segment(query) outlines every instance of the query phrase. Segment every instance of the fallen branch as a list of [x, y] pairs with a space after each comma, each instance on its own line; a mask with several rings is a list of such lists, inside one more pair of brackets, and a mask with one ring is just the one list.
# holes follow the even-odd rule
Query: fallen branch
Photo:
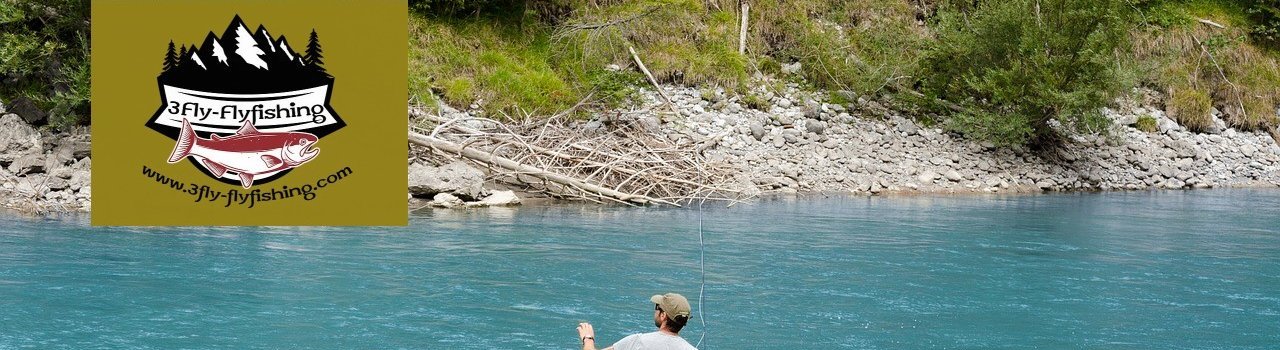
[[739, 55], [745, 54], [748, 24], [749, 14], [749, 4], [746, 2], [742, 2], [741, 7], [740, 35], [739, 38]]
[[578, 24], [568, 25], [567, 28], [573, 30], [590, 30], [604, 28], [622, 24], [635, 20], [648, 15], [660, 9], [663, 6], [653, 6], [645, 11], [635, 15], [617, 20], [600, 23], [586, 24]]
[[1227, 28], [1223, 25], [1217, 23], [1207, 19], [1200, 18], [1196, 18], [1197, 21], [1203, 24], [1204, 24], [1218, 28], [1223, 29]]
[[634, 204], [657, 203], [666, 204], [679, 207], [679, 204], [665, 200], [641, 195], [625, 193], [557, 173], [519, 163], [510, 159], [441, 139], [409, 131], [409, 140], [413, 143], [434, 148], [459, 155], [488, 165], [533, 176], [565, 186], [573, 187], [623, 202]]
[[673, 112], [679, 115], [679, 111], [666, 93], [643, 63], [634, 48], [629, 46], [628, 49], [631, 55], [638, 67], [647, 78]]

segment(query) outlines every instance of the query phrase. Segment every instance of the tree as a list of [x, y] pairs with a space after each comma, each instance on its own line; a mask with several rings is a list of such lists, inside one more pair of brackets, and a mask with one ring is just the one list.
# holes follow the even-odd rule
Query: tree
[[316, 69], [324, 73], [322, 50], [320, 45], [318, 42], [318, 36], [314, 28], [310, 35], [303, 59], [304, 63], [308, 66]]
[[175, 67], [180, 66], [185, 59], [188, 53], [187, 48], [184, 44], [180, 49], [175, 61], [174, 65]]
[[55, 128], [87, 123], [89, 119], [89, 48], [91, 40], [89, 28], [90, 4], [88, 0], [0, 0], [0, 92], [0, 99], [8, 103], [23, 99], [34, 101], [36, 108], [49, 113], [47, 121], [32, 123], [39, 126], [45, 122]]
[[972, 138], [1003, 144], [1028, 144], [1036, 146], [1059, 146], [1066, 129], [1089, 130], [1102, 126], [1105, 119], [1098, 113], [1120, 89], [1115, 62], [1116, 52], [1126, 37], [1127, 29], [1121, 19], [1122, 0], [1005, 0], [979, 3], [973, 8], [944, 7], [939, 13], [937, 39], [923, 64], [927, 72], [924, 84], [930, 95], [962, 105], [967, 112], [955, 114], [946, 122], [949, 128]]
[[163, 67], [163, 71], [168, 71], [176, 67], [177, 63], [177, 55], [175, 51], [175, 43], [171, 40], [164, 58]]

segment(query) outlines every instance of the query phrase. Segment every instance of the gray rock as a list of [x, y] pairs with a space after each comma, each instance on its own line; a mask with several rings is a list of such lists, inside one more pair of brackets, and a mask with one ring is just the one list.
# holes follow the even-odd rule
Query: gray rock
[[774, 116], [774, 120], [778, 122], [781, 125], [791, 125], [793, 122], [792, 118], [789, 115], [785, 114], [779, 114]]
[[823, 134], [826, 129], [825, 122], [813, 119], [810, 119], [806, 121], [805, 127], [808, 132], [818, 134]]
[[750, 131], [752, 135], [757, 141], [761, 141], [765, 135], [765, 131], [764, 127], [758, 124], [752, 123], [750, 126]]
[[800, 72], [803, 65], [799, 62], [788, 64], [782, 64], [781, 69], [782, 73], [787, 74], [796, 74]]
[[583, 125], [583, 129], [586, 133], [593, 134], [603, 131], [604, 125], [599, 121], [595, 120], [591, 120]]
[[74, 169], [68, 181], [68, 187], [73, 190], [88, 188], [91, 183], [91, 172], [87, 169]]
[[467, 206], [504, 206], [520, 204], [520, 199], [515, 195], [513, 191], [505, 190], [492, 191], [494, 193], [477, 202], [466, 203]]
[[1124, 125], [1126, 126], [1136, 124], [1140, 116], [1133, 114], [1127, 114], [1125, 115], [1120, 115], [1116, 117], [1116, 120], [1119, 125]]
[[463, 201], [457, 197], [447, 193], [439, 193], [434, 196], [432, 200], [429, 204], [436, 207], [449, 208], [457, 207], [465, 204]]
[[1174, 121], [1168, 118], [1160, 117], [1157, 120], [1157, 128], [1160, 133], [1168, 133], [1180, 130], [1181, 126]]
[[10, 157], [7, 161], [11, 161], [22, 153], [29, 150], [40, 151], [41, 144], [39, 132], [24, 121], [17, 115], [12, 114], [4, 114], [0, 119], [0, 161], [6, 160], [2, 157], [6, 155]]
[[656, 132], [661, 130], [661, 123], [658, 118], [649, 116], [651, 117], [643, 117], [639, 119], [639, 124], [643, 130], [652, 132]]
[[10, 164], [8, 168], [9, 172], [17, 176], [22, 176], [27, 174], [42, 173], [46, 171], [46, 162], [43, 155], [35, 154], [28, 154], [18, 158]]
[[415, 163], [410, 166], [408, 172], [408, 189], [415, 197], [424, 198], [433, 198], [436, 194], [446, 193], [455, 195], [461, 199], [470, 200], [478, 200], [487, 194], [483, 188], [484, 178], [484, 172], [459, 161], [451, 163], [438, 167], [433, 167]]
[[897, 118], [899, 122], [896, 127], [898, 131], [905, 134], [909, 136], [918, 134], [919, 128], [914, 123], [904, 118]]
[[951, 181], [956, 182], [958, 182], [964, 179], [962, 175], [954, 169], [950, 169], [952, 170], [949, 170], [944, 173], [944, 177]]
[[14, 100], [8, 107], [11, 112], [20, 116], [28, 125], [37, 126], [44, 125], [47, 121], [48, 113], [38, 108], [33, 101], [25, 97], [21, 97]]
[[939, 178], [938, 174], [932, 171], [924, 171], [917, 176], [917, 180], [918, 180], [922, 183], [928, 184]]
[[70, 187], [68, 181], [64, 179], [56, 177], [49, 177], [45, 184], [48, 189], [54, 191], [60, 191], [66, 189]]
[[792, 101], [789, 99], [784, 97], [779, 99], [775, 103], [776, 106], [783, 108], [790, 108], [792, 105]]
[[804, 103], [805, 108], [804, 109], [805, 117], [813, 119], [819, 118], [820, 113], [821, 109], [821, 105], [817, 102], [813, 100], [806, 100]]
[[831, 149], [837, 148], [839, 144], [836, 139], [828, 139], [822, 143], [822, 146]]
[[1242, 146], [1241, 145], [1240, 149], [1240, 153], [1246, 157], [1251, 158], [1257, 153], [1257, 148], [1250, 144], [1246, 144]]

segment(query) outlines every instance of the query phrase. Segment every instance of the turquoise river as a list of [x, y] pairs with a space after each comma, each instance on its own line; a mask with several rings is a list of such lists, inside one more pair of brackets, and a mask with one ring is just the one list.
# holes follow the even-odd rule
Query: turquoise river
[[[681, 335], [705, 349], [1280, 349], [1280, 190], [1209, 190], [1199, 191], [1003, 196], [825, 197], [768, 200], [729, 208], [708, 204], [703, 212], [705, 250], [699, 251], [698, 210], [561, 205], [415, 212], [408, 227], [350, 228], [91, 228], [84, 216], [34, 218], [0, 212], [0, 349], [572, 349], [580, 347], [574, 326], [582, 320], [594, 323], [602, 346], [631, 333], [653, 331], [651, 294], [678, 291], [693, 301], [695, 317]], [[705, 293], [700, 297], [699, 255], [705, 252]]]

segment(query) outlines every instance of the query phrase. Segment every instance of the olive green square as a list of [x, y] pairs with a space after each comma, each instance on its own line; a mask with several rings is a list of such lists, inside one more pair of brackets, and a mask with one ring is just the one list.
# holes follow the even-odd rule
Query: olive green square
[[[163, 1], [119, 0], [92, 2], [92, 136], [93, 140], [92, 225], [407, 225], [406, 177], [407, 109], [407, 5], [404, 1], [382, 0], [348, 1], [325, 0], [247, 1]], [[324, 67], [334, 78], [329, 103], [347, 125], [315, 143], [320, 152], [317, 157], [268, 183], [252, 186], [262, 191], [292, 189], [294, 194], [264, 201], [229, 201], [231, 191], [250, 193], [240, 185], [220, 182], [186, 161], [167, 163], [176, 141], [145, 126], [163, 102], [156, 78], [162, 72], [166, 50], [171, 39], [176, 45], [200, 45], [211, 31], [219, 36], [237, 14], [251, 30], [263, 24], [273, 36], [286, 36], [296, 52], [302, 52], [313, 29], [317, 34], [323, 50]], [[215, 200], [206, 194], [215, 191], [228, 195]]]

